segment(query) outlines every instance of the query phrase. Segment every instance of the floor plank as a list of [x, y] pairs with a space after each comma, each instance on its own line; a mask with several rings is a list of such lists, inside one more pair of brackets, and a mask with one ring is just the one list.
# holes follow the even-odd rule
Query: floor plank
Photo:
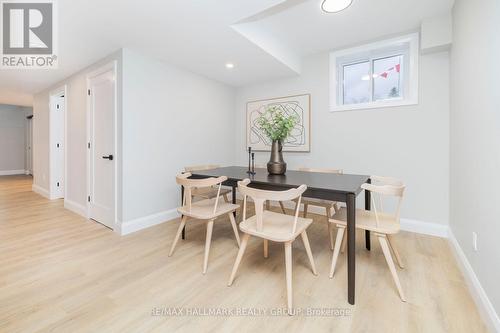
[[[99, 224], [85, 219], [63, 208], [63, 200], [49, 201], [31, 191], [31, 178], [26, 176], [0, 176], [0, 332], [230, 332], [234, 331], [291, 332], [487, 332], [456, 263], [447, 240], [404, 232], [397, 235], [396, 242], [406, 266], [405, 270], [397, 270], [409, 302], [401, 303], [379, 246], [374, 240], [371, 252], [364, 250], [362, 233], [357, 236], [357, 304], [351, 307], [347, 302], [346, 256], [341, 254], [334, 279], [327, 278], [332, 253], [328, 247], [325, 218], [317, 215], [308, 233], [319, 276], [314, 276], [310, 270], [306, 253], [300, 240], [293, 244], [293, 260], [294, 306], [304, 312], [291, 318], [285, 314], [286, 294], [283, 245], [270, 242], [268, 259], [263, 259], [262, 242], [252, 237], [232, 287], [226, 286], [237, 251], [229, 220], [223, 218], [215, 223], [208, 270], [206, 276], [201, 275], [206, 227], [203, 222], [187, 222], [187, 240], [180, 241], [172, 258], [167, 256], [179, 219], [122, 237]], [[208, 309], [252, 311], [267, 311], [267, 315], [248, 316], [194, 315]], [[155, 309], [191, 309], [191, 315], [173, 316], [155, 314]], [[303, 315], [310, 309], [332, 310], [333, 315]]]

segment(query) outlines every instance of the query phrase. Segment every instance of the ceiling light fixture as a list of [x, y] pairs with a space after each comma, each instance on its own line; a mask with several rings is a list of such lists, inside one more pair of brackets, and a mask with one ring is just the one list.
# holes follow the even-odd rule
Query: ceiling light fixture
[[233, 69], [234, 68], [234, 64], [232, 63], [226, 63], [225, 67], [228, 69]]
[[352, 4], [353, 0], [324, 0], [322, 3], [321, 7], [324, 12], [329, 13], [336, 13], [346, 9], [347, 8]]

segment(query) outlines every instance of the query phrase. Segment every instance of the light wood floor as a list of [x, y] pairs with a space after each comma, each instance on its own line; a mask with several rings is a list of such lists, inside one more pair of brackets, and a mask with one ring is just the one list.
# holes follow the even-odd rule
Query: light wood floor
[[214, 316], [152, 316], [154, 308], [217, 308], [231, 310], [238, 308], [268, 310], [286, 307], [286, 294], [283, 247], [270, 243], [270, 259], [262, 258], [262, 242], [252, 238], [232, 288], [226, 285], [237, 250], [231, 227], [227, 220], [216, 220], [207, 275], [201, 274], [206, 226], [200, 223], [188, 223], [188, 239], [180, 242], [173, 258], [166, 257], [179, 221], [173, 221], [124, 237], [119, 236], [97, 223], [88, 221], [63, 208], [62, 201], [49, 201], [31, 191], [31, 178], [22, 176], [0, 177], [0, 332], [236, 332], [442, 332], [486, 332], [446, 240], [403, 232], [396, 239], [407, 269], [398, 271], [408, 302], [401, 303], [379, 246], [374, 241], [371, 253], [364, 250], [362, 233], [358, 236], [357, 253], [357, 304], [351, 307], [346, 301], [346, 255], [340, 256], [335, 279], [330, 280], [328, 276], [331, 254], [329, 250], [324, 217], [315, 216], [316, 221], [308, 230], [319, 276], [312, 276], [305, 251], [299, 239], [293, 249], [294, 306], [298, 308], [336, 308], [349, 310], [348, 316], [307, 317], [303, 316], [220, 317]]

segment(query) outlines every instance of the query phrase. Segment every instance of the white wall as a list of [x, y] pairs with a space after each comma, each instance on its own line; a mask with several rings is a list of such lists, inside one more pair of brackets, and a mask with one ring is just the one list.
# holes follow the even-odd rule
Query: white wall
[[423, 20], [421, 27], [421, 45], [420, 45], [422, 53], [430, 53], [440, 51], [449, 51], [452, 43], [452, 24], [453, 20], [451, 10], [450, 12]]
[[[312, 94], [312, 147], [310, 153], [284, 153], [285, 160], [292, 169], [301, 166], [331, 168], [340, 168], [349, 173], [384, 175], [402, 178], [408, 186], [402, 210], [402, 217], [422, 221], [448, 225], [449, 215], [449, 52], [420, 56], [420, 103], [416, 106], [411, 106], [333, 113], [329, 112], [329, 65], [328, 52], [305, 58], [300, 76], [242, 88], [237, 91], [236, 105], [237, 121], [236, 146], [237, 162], [241, 165], [246, 165], [245, 138], [246, 102], [252, 100], [308, 93]], [[267, 161], [270, 153], [257, 153], [256, 159], [261, 163]]]
[[[86, 130], [87, 87], [86, 78], [87, 74], [110, 61], [117, 60], [120, 69], [122, 52], [119, 51], [43, 91], [34, 96], [34, 131], [33, 136], [34, 160], [34, 186], [39, 188], [49, 193], [49, 100], [50, 94], [66, 84], [67, 90], [66, 99], [67, 107], [66, 111], [67, 143], [66, 148], [67, 159], [66, 199], [83, 209], [86, 205], [87, 191], [86, 148], [87, 135]], [[121, 77], [117, 76], [118, 94], [121, 94]], [[119, 104], [117, 113], [121, 114], [121, 105]]]
[[[35, 121], [34, 140], [34, 186], [49, 192], [49, 152], [48, 148], [49, 128], [49, 95], [61, 86], [66, 85], [67, 119], [67, 160], [66, 201], [70, 201], [73, 207], [77, 206], [80, 212], [85, 210], [87, 193], [86, 147], [86, 75], [111, 60], [118, 60], [118, 121], [117, 125], [118, 147], [116, 162], [118, 166], [118, 221], [135, 223], [138, 219], [147, 220], [153, 214], [162, 221], [174, 216], [179, 203], [180, 189], [175, 183], [175, 175], [183, 170], [186, 165], [211, 163], [232, 164], [234, 160], [234, 89], [192, 73], [123, 49], [36, 95], [34, 99], [34, 117]], [[144, 226], [126, 227], [126, 233]]]
[[49, 96], [48, 92], [42, 92], [42, 93], [35, 95], [33, 99], [33, 170], [33, 187], [45, 192], [48, 197], [49, 193], [49, 115]]
[[121, 218], [125, 224], [156, 213], [168, 219], [168, 212], [174, 212], [180, 201], [180, 189], [175, 182], [175, 175], [181, 172], [186, 165], [214, 163], [226, 165], [234, 162], [235, 115], [234, 108], [234, 89], [192, 73], [154, 60], [125, 49], [123, 56], [123, 211]]
[[[454, 17], [454, 29], [451, 63], [451, 178], [450, 186], [451, 200], [451, 229], [498, 314], [500, 310], [500, 272], [499, 268], [500, 258], [499, 242], [500, 228], [500, 210], [498, 190], [500, 183], [499, 171], [500, 167], [500, 105], [498, 81], [500, 77], [500, 41], [498, 35], [500, 28], [500, 0], [483, 0], [477, 1], [457, 0], [453, 11]], [[478, 233], [478, 253], [472, 249], [472, 232]], [[497, 330], [500, 329], [500, 322], [497, 322]]]
[[26, 116], [30, 108], [26, 108], [12, 105], [0, 105], [0, 175], [15, 174], [19, 174], [24, 173], [25, 169], [26, 149]]

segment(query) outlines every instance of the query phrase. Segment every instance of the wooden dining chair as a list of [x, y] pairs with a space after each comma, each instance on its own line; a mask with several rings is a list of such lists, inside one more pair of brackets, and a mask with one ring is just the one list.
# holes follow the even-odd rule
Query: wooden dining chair
[[[304, 217], [307, 217], [308, 209], [309, 206], [314, 206], [321, 207], [325, 208], [325, 213], [326, 213], [330, 248], [332, 251], [334, 247], [333, 240], [333, 234], [329, 220], [337, 210], [341, 209], [337, 202], [327, 200], [311, 198], [304, 197], [302, 200], [302, 204], [304, 205], [303, 214]], [[306, 172], [325, 173], [338, 174], [342, 174], [344, 170], [336, 169], [321, 169], [307, 168], [301, 167], [303, 168], [298, 168], [298, 171]]]
[[[303, 218], [299, 217], [299, 212], [301, 196], [307, 188], [305, 184], [297, 188], [284, 191], [273, 191], [261, 190], [249, 187], [250, 180], [246, 179], [238, 183], [238, 189], [244, 195], [243, 214], [243, 220], [239, 225], [240, 229], [243, 233], [241, 245], [235, 261], [229, 281], [228, 286], [232, 285], [234, 279], [248, 242], [251, 236], [255, 236], [266, 240], [283, 243], [285, 250], [285, 258], [288, 314], [292, 315], [292, 242], [300, 235], [303, 241], [310, 263], [313, 274], [317, 276], [315, 265], [306, 231], [307, 227], [312, 223], [312, 219]], [[280, 201], [288, 201], [289, 200], [298, 199], [299, 205], [297, 205], [294, 216], [279, 213], [264, 209], [264, 204], [267, 200]], [[255, 205], [255, 215], [247, 219], [246, 215], [247, 197], [251, 197]]]
[[[216, 218], [224, 215], [228, 216], [234, 232], [238, 246], [240, 246], [240, 240], [237, 225], [233, 214], [240, 206], [226, 202], [219, 201], [222, 182], [226, 181], [227, 177], [224, 176], [216, 178], [194, 179], [189, 179], [191, 173], [184, 173], [176, 177], [177, 183], [185, 188], [182, 207], [178, 208], [178, 212], [182, 215], [181, 222], [174, 239], [169, 255], [172, 256], [183, 229], [186, 223], [189, 218], [194, 219], [207, 221], [207, 229], [205, 247], [205, 252], [203, 266], [203, 274], [207, 272], [208, 261], [213, 225]], [[193, 203], [193, 197], [192, 193], [193, 189], [207, 188], [211, 188], [216, 185], [218, 192], [214, 198], [201, 200]]]
[[[278, 203], [280, 207], [283, 214], [286, 214], [286, 210], [283, 203], [284, 202], [278, 201]], [[257, 169], [266, 169], [267, 171], [267, 165], [265, 164], [256, 164], [255, 167]], [[266, 201], [266, 209], [269, 210], [271, 209], [271, 201]]]
[[[217, 186], [211, 186], [213, 187], [199, 188], [192, 188], [192, 194], [193, 198], [206, 199], [210, 199], [215, 198], [216, 195], [220, 195], [224, 197], [225, 202], [229, 203], [228, 194], [232, 191], [231, 189], [222, 187], [219, 193]], [[197, 171], [201, 171], [215, 169], [222, 167], [216, 164], [210, 164], [208, 165], [202, 165], [188, 166], [184, 168], [186, 172], [192, 173]]]
[[[371, 192], [372, 210], [356, 209], [356, 228], [370, 231], [374, 233], [377, 237], [402, 301], [406, 301], [396, 269], [391, 254], [391, 249], [395, 256], [400, 268], [404, 268], [400, 255], [394, 243], [393, 236], [399, 232], [400, 228], [400, 211], [405, 185], [399, 180], [389, 177], [371, 176], [372, 184], [365, 183], [360, 187]], [[346, 225], [346, 208], [341, 208], [333, 217], [330, 222], [336, 225], [338, 229], [330, 272], [330, 278], [333, 277], [342, 242], [345, 235]], [[395, 197], [397, 202], [395, 212], [391, 213], [384, 211], [383, 201], [388, 197]]]

